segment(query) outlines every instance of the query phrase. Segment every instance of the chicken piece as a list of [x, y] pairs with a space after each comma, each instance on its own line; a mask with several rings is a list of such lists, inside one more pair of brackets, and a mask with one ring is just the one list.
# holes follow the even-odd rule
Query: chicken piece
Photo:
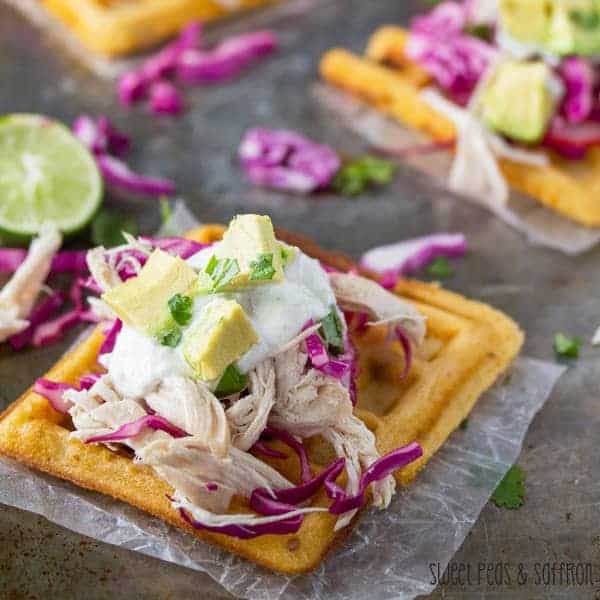
[[229, 425], [222, 405], [205, 384], [180, 376], [172, 376], [163, 380], [157, 390], [146, 397], [146, 404], [159, 415], [189, 434], [203, 441], [213, 454], [222, 458], [227, 457], [231, 443], [231, 437]]
[[369, 325], [395, 324], [400, 326], [405, 331], [412, 342], [418, 346], [423, 342], [426, 332], [425, 319], [413, 305], [405, 300], [381, 287], [378, 283], [357, 275], [342, 273], [329, 273], [329, 279], [338, 303], [345, 310], [367, 312], [376, 320]]
[[339, 381], [313, 369], [306, 371], [308, 356], [300, 347], [298, 346], [276, 356], [275, 363], [277, 396], [269, 420], [271, 424], [301, 437], [307, 437], [321, 433], [329, 426], [352, 414], [352, 404], [347, 390]]
[[45, 225], [41, 230], [39, 236], [32, 242], [27, 256], [23, 263], [19, 266], [9, 281], [0, 292], [0, 342], [4, 341], [9, 337], [26, 329], [29, 325], [27, 319], [43, 285], [50, 271], [52, 260], [62, 243], [62, 236], [56, 227], [51, 225]]
[[275, 371], [273, 359], [268, 359], [258, 364], [249, 374], [249, 394], [237, 400], [226, 412], [227, 419], [233, 433], [233, 445], [241, 450], [249, 450], [259, 438], [266, 426], [272, 408], [275, 402]]
[[[337, 455], [346, 459], [347, 484], [346, 491], [349, 495], [354, 495], [358, 492], [361, 473], [380, 457], [375, 444], [375, 438], [373, 434], [360, 419], [353, 415], [345, 418], [323, 432], [323, 437], [331, 443]], [[395, 492], [395, 479], [390, 475], [383, 479], [372, 483], [371, 488], [374, 505], [382, 509], [388, 506]], [[351, 511], [341, 516], [336, 523], [335, 529], [338, 530], [348, 525], [357, 511]]]
[[138, 450], [138, 455], [141, 462], [150, 466], [182, 495], [198, 506], [221, 513], [226, 511], [233, 495], [249, 497], [255, 488], [264, 488], [268, 490], [290, 488], [292, 484], [268, 465], [250, 454], [232, 446], [228, 456], [223, 458], [215, 456], [199, 437], [186, 437], [185, 438], [160, 440], [151, 443]]

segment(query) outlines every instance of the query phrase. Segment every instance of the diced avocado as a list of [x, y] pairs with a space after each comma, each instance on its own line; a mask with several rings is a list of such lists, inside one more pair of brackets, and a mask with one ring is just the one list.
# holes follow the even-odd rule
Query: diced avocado
[[280, 253], [282, 261], [282, 265], [284, 269], [288, 264], [294, 261], [295, 258], [299, 249], [296, 247], [280, 241], [279, 243], [280, 249]]
[[545, 46], [551, 53], [562, 55], [572, 55], [591, 56], [600, 53], [600, 7], [597, 0], [554, 0], [555, 7], [550, 23]]
[[[280, 243], [276, 240], [270, 217], [248, 214], [234, 217], [224, 235], [223, 239], [201, 276], [201, 286], [204, 291], [235, 291], [245, 286], [282, 281], [284, 276]], [[227, 275], [223, 284], [223, 274], [225, 270]]]
[[190, 296], [194, 295], [198, 280], [197, 272], [183, 260], [157, 249], [151, 255], [137, 277], [132, 278], [103, 294], [102, 298], [123, 322], [150, 336], [159, 337], [176, 325], [169, 308], [169, 301], [174, 295], [179, 294]]
[[520, 42], [537, 44], [549, 53], [559, 55], [574, 55], [591, 56], [600, 53], [600, 0], [500, 0], [500, 16], [502, 28], [510, 35]]
[[513, 37], [517, 40], [524, 43], [543, 43], [547, 36], [548, 29], [553, 10], [553, 0], [500, 0], [499, 6], [500, 20], [503, 28]]
[[183, 345], [183, 355], [196, 374], [198, 378], [204, 381], [211, 381], [221, 377], [229, 365], [238, 359], [253, 345], [259, 340], [258, 336], [242, 307], [235, 300], [228, 300], [221, 297], [217, 297], [202, 309], [196, 324], [184, 332]]
[[483, 91], [481, 98], [481, 111], [484, 122], [491, 128], [513, 139], [525, 142], [536, 142], [543, 136], [553, 113], [556, 101], [551, 92], [549, 83], [552, 76], [550, 69], [542, 62], [525, 62], [507, 61], [498, 67]]

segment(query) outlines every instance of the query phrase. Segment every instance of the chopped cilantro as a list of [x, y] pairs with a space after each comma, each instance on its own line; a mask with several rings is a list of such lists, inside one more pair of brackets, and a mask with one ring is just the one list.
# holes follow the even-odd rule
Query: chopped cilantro
[[168, 307], [175, 321], [180, 325], [185, 325], [189, 323], [192, 318], [193, 302], [193, 298], [189, 296], [177, 293], [168, 300]]
[[237, 367], [233, 363], [228, 366], [221, 378], [215, 390], [215, 395], [219, 397], [223, 397], [240, 392], [247, 386], [247, 376], [239, 371]]
[[230, 258], [218, 259], [213, 255], [206, 266], [205, 271], [210, 277], [212, 281], [212, 285], [210, 291], [214, 293], [221, 291], [240, 271], [238, 261]]
[[467, 429], [469, 425], [469, 421], [468, 417], [464, 419], [463, 419], [460, 424], [459, 426], [460, 430], [465, 430]]
[[513, 465], [508, 471], [490, 498], [496, 506], [511, 509], [517, 509], [523, 505], [525, 496], [525, 472], [517, 465]]
[[273, 266], [273, 253], [268, 254], [264, 253], [259, 255], [257, 260], [250, 263], [251, 273], [249, 278], [251, 281], [264, 280], [271, 280], [275, 274], [275, 270]]
[[332, 308], [330, 312], [320, 321], [321, 327], [319, 330], [325, 343], [334, 353], [338, 354], [344, 352], [344, 342], [342, 333], [342, 329], [336, 309]]
[[94, 219], [91, 228], [91, 237], [93, 244], [107, 248], [118, 246], [126, 242], [122, 234], [123, 231], [135, 236], [139, 231], [137, 223], [132, 217], [126, 216], [116, 211], [102, 210], [98, 214]]
[[161, 196], [160, 201], [160, 206], [161, 222], [162, 226], [166, 225], [170, 218], [172, 213], [171, 207], [167, 198]]
[[577, 337], [569, 337], [561, 333], [556, 333], [554, 340], [554, 351], [560, 356], [568, 358], [577, 358], [579, 355], [581, 339]]
[[165, 332], [160, 336], [159, 341], [161, 345], [170, 347], [175, 348], [180, 342], [182, 337], [182, 333], [180, 329], [176, 326]]
[[600, 12], [593, 10], [589, 11], [575, 10], [570, 10], [569, 15], [572, 22], [581, 28], [587, 30], [592, 30], [600, 28]]
[[396, 165], [388, 161], [370, 156], [364, 156], [362, 158], [349, 162], [342, 166], [335, 176], [332, 182], [332, 189], [344, 195], [357, 195], [361, 193], [371, 184], [377, 184], [381, 185], [389, 183], [393, 178], [397, 169]]
[[440, 256], [430, 263], [426, 269], [427, 274], [432, 277], [443, 278], [447, 278], [453, 276], [454, 270], [450, 262], [444, 257]]
[[484, 41], [490, 41], [493, 37], [493, 32], [492, 28], [487, 25], [483, 24], [477, 24], [473, 25], [469, 25], [465, 31], [470, 35], [478, 38]]

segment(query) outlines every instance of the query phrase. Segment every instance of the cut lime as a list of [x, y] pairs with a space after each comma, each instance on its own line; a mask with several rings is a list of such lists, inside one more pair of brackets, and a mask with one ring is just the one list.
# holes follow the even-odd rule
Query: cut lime
[[13, 238], [28, 238], [38, 233], [44, 223], [53, 223], [65, 234], [77, 232], [90, 222], [102, 199], [102, 179], [92, 155], [71, 133], [64, 125], [42, 116], [26, 114], [14, 114], [0, 118], [0, 235]]

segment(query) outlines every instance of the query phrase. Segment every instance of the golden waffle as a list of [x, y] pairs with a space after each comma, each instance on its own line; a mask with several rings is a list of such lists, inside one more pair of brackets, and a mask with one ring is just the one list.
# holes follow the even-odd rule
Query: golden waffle
[[127, 54], [149, 47], [174, 34], [192, 20], [207, 22], [220, 18], [235, 12], [270, 3], [274, 0], [240, 0], [233, 2], [210, 0], [40, 0], [42, 5], [70, 28], [83, 44], [93, 51], [110, 57]]
[[[323, 79], [365, 100], [390, 116], [411, 127], [425, 132], [441, 143], [451, 141], [455, 138], [455, 128], [453, 123], [430, 107], [420, 96], [421, 89], [432, 83], [431, 78], [418, 66], [408, 60], [404, 53], [408, 32], [400, 27], [386, 26], [377, 31], [371, 38], [364, 56], [358, 56], [341, 49], [332, 49], [323, 56], [320, 67]], [[550, 162], [548, 166], [535, 166], [518, 163], [505, 159], [498, 160], [504, 176], [515, 190], [530, 196], [568, 218], [591, 227], [600, 227], [600, 148], [592, 148], [583, 160], [569, 161], [550, 151], [546, 152]]]
[[[517, 325], [506, 316], [486, 305], [470, 301], [436, 286], [413, 281], [400, 281], [396, 290], [416, 304], [427, 319], [428, 337], [417, 353], [409, 377], [400, 382], [405, 356], [397, 343], [385, 344], [385, 330], [374, 328], [356, 339], [360, 352], [362, 371], [359, 382], [358, 414], [375, 434], [379, 450], [383, 453], [415, 440], [423, 446], [424, 456], [398, 473], [398, 481], [407, 484], [468, 414], [478, 398], [509, 365], [520, 349], [523, 337]], [[115, 453], [101, 445], [85, 445], [79, 441], [69, 440], [70, 418], [54, 411], [48, 401], [30, 390], [5, 411], [0, 420], [0, 452], [45, 472], [126, 502], [190, 532], [202, 540], [219, 545], [237, 554], [277, 571], [288, 573], [302, 573], [316, 568], [326, 554], [350, 532], [351, 526], [336, 534], [333, 529], [335, 517], [327, 513], [306, 514], [302, 527], [296, 534], [265, 536], [249, 540], [240, 540], [219, 534], [194, 530], [179, 518], [166, 496], [173, 490], [148, 467], [134, 464], [130, 456]], [[82, 375], [99, 369], [94, 360], [104, 337], [99, 328], [92, 335], [64, 357], [46, 376], [52, 380], [76, 384]], [[326, 252], [308, 240], [278, 230], [279, 238], [301, 247], [308, 253], [343, 271], [354, 265], [343, 255]], [[330, 460], [331, 450], [321, 438], [307, 440], [309, 456], [315, 470]], [[292, 481], [299, 480], [299, 465], [295, 455], [283, 460], [269, 460], [271, 465]], [[219, 226], [206, 226], [190, 233], [189, 237], [202, 242], [216, 241], [225, 229]], [[314, 504], [327, 506], [329, 502], [323, 491], [314, 498]], [[233, 509], [244, 508], [241, 499]]]

